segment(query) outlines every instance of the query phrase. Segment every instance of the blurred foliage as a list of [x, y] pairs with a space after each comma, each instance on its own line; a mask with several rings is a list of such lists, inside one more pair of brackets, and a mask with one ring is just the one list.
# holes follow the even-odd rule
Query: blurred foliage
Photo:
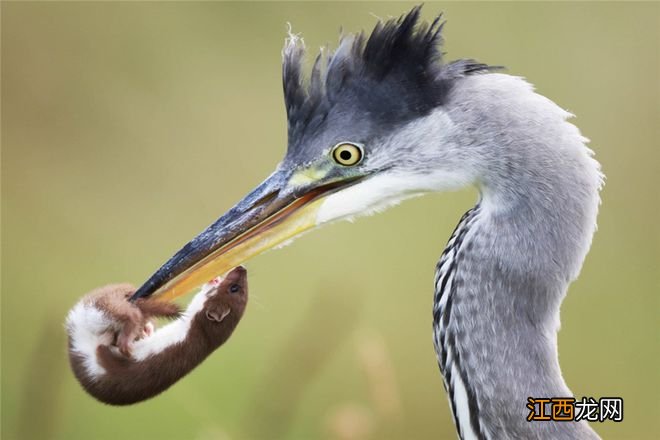
[[[293, 438], [456, 438], [431, 341], [432, 280], [435, 262], [460, 215], [475, 202], [475, 190], [426, 197], [353, 224], [337, 224], [308, 235], [287, 248], [261, 256], [249, 264], [252, 301], [243, 323], [231, 341], [187, 378], [161, 397], [131, 408], [110, 408], [97, 403], [82, 392], [68, 370], [62, 322], [69, 307], [85, 292], [101, 284], [129, 280], [138, 285], [171, 254], [269, 174], [284, 153], [286, 138], [280, 79], [280, 51], [288, 21], [312, 48], [335, 43], [340, 24], [348, 31], [372, 28], [376, 16], [400, 15], [411, 3], [166, 3], [2, 2], [2, 439], [240, 439], [276, 433]], [[625, 400], [625, 422], [596, 424], [595, 429], [606, 438], [657, 438], [659, 407], [658, 299], [660, 256], [658, 177], [659, 66], [658, 3], [554, 3], [427, 3], [425, 17], [445, 10], [448, 58], [470, 57], [507, 67], [511, 74], [526, 76], [541, 92], [579, 116], [576, 123], [589, 139], [608, 177], [595, 241], [581, 275], [563, 304], [560, 349], [564, 375], [576, 396], [622, 396]]]

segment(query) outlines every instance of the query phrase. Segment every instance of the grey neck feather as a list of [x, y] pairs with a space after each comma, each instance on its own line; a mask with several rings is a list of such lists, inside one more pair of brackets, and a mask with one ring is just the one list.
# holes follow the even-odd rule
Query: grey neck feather
[[[566, 121], [566, 114], [550, 101], [533, 93], [530, 87], [518, 79], [493, 80], [507, 75], [486, 75], [458, 86], [447, 113], [457, 128], [462, 143], [480, 156], [476, 166], [482, 201], [461, 222], [438, 266], [434, 320], [436, 346], [460, 436], [464, 438], [561, 438], [599, 438], [585, 422], [527, 422], [526, 398], [573, 396], [562, 377], [557, 355], [557, 333], [559, 329], [559, 309], [569, 284], [578, 274], [594, 233], [602, 175], [577, 129]], [[493, 102], [498, 108], [480, 105]]]

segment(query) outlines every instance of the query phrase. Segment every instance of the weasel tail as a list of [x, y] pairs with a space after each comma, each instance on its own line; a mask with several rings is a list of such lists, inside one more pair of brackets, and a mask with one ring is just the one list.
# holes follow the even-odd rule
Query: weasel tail
[[[227, 341], [243, 316], [248, 297], [247, 272], [243, 267], [237, 267], [228, 273], [225, 278], [218, 278], [204, 285], [183, 313], [175, 304], [151, 298], [141, 299], [132, 304], [128, 299], [136, 291], [131, 285], [123, 284], [106, 286], [91, 292], [78, 302], [69, 312], [66, 323], [70, 363], [75, 376], [85, 390], [99, 401], [113, 405], [128, 405], [148, 399], [164, 391], [191, 371], [216, 349]], [[151, 318], [172, 318], [173, 321], [155, 330]]]

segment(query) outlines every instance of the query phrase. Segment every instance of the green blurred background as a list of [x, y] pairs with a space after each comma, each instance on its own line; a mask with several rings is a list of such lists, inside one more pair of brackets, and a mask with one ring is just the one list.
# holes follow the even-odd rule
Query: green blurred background
[[[416, 199], [381, 215], [326, 227], [279, 251], [270, 252], [249, 262], [252, 304], [232, 340], [170, 391], [144, 404], [120, 409], [102, 406], [83, 393], [68, 370], [63, 323], [66, 312], [84, 292], [105, 283], [127, 281], [139, 284], [176, 250], [268, 175], [283, 155], [286, 141], [279, 58], [287, 22], [304, 35], [309, 48], [335, 43], [340, 24], [347, 30], [370, 29], [378, 18], [401, 14], [413, 4], [395, 3], [2, 3], [2, 439], [67, 439], [416, 438], [456, 438], [431, 341], [432, 282], [435, 262], [460, 215], [475, 203], [474, 189]], [[625, 401], [625, 422], [594, 424], [604, 438], [657, 439], [659, 410], [658, 335], [660, 244], [657, 179], [659, 158], [659, 3], [426, 3], [424, 17], [446, 11], [446, 58], [472, 57], [527, 77], [538, 90], [575, 114], [607, 176], [597, 234], [579, 280], [573, 284], [563, 307], [559, 349], [565, 377], [576, 396], [622, 396]]]

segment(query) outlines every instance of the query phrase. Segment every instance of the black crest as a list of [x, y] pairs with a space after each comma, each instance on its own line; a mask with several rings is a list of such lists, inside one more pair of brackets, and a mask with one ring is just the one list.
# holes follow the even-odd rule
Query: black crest
[[467, 74], [489, 71], [490, 67], [471, 60], [463, 60], [443, 65], [441, 47], [442, 16], [438, 16], [432, 23], [419, 22], [421, 6], [417, 6], [397, 19], [378, 22], [368, 38], [363, 32], [343, 36], [335, 53], [319, 53], [314, 63], [309, 81], [305, 80], [302, 67], [305, 53], [304, 45], [301, 39], [291, 34], [287, 40], [283, 53], [283, 86], [288, 122], [289, 148], [301, 142], [306, 133], [313, 133], [321, 127], [330, 112], [349, 113], [368, 116], [369, 120], [379, 124], [399, 124], [428, 113], [434, 108], [442, 105], [454, 80]]

